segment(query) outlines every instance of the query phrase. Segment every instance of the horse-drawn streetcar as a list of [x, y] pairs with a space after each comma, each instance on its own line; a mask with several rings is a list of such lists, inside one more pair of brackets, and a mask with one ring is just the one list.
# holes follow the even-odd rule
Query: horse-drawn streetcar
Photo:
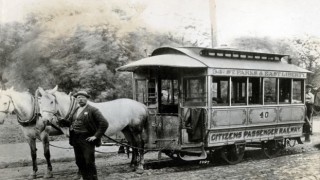
[[133, 85], [134, 99], [147, 105], [149, 112], [149, 117], [147, 125], [147, 141], [145, 145], [145, 149], [159, 149], [170, 157], [186, 160], [199, 160], [206, 159], [208, 153], [215, 151], [220, 152], [221, 157], [231, 164], [241, 161], [246, 146], [261, 147], [268, 157], [276, 156], [285, 145], [288, 140], [299, 140], [303, 135], [303, 127], [305, 116], [305, 81], [308, 71], [292, 64], [288, 63], [289, 55], [249, 52], [226, 49], [215, 49], [188, 47], [179, 48], [164, 47], [154, 50], [151, 56], [118, 68], [119, 71], [133, 71]]

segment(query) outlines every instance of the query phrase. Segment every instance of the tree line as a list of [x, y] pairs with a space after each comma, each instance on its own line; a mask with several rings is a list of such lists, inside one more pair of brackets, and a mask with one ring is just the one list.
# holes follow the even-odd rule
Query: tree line
[[[17, 90], [27, 90], [33, 93], [38, 86], [49, 89], [58, 84], [61, 91], [67, 92], [74, 92], [80, 89], [87, 90], [96, 101], [102, 101], [126, 97], [131, 98], [132, 94], [131, 73], [117, 72], [114, 70], [118, 67], [147, 56], [154, 49], [163, 46], [198, 46], [197, 42], [188, 41], [188, 37], [181, 37], [168, 33], [157, 33], [149, 31], [144, 28], [137, 28], [133, 31], [128, 32], [119, 36], [120, 28], [112, 24], [104, 23], [88, 27], [84, 26], [78, 26], [71, 34], [56, 36], [48, 36], [47, 29], [41, 26], [44, 20], [32, 14], [24, 23], [9, 23], [0, 25], [0, 80], [2, 88], [14, 86]], [[319, 64], [320, 52], [320, 38], [307, 36], [303, 38], [277, 40], [268, 38], [240, 37], [234, 40], [230, 46], [242, 50], [287, 54], [291, 55], [292, 63], [314, 72], [308, 76], [308, 82], [316, 86], [320, 87], [320, 68]]]

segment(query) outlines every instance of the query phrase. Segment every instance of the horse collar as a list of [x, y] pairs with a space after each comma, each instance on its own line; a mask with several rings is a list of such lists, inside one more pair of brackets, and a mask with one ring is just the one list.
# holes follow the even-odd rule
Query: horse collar
[[70, 100], [71, 100], [69, 108], [67, 113], [65, 117], [66, 120], [69, 120], [72, 116], [74, 113], [73, 113], [77, 107], [76, 105], [76, 101], [74, 97], [72, 96], [70, 96]]
[[31, 100], [33, 101], [33, 105], [32, 114], [31, 118], [26, 120], [22, 120], [18, 113], [17, 112], [17, 117], [19, 124], [23, 126], [27, 126], [33, 124], [37, 123], [36, 122], [36, 121], [40, 115], [40, 109], [38, 104], [37, 99], [33, 98], [33, 96], [31, 96]]

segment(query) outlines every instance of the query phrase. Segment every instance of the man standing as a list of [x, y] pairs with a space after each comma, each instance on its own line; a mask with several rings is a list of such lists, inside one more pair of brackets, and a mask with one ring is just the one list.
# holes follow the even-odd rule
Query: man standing
[[95, 146], [101, 146], [101, 138], [103, 134], [104, 134], [108, 127], [108, 123], [99, 110], [91, 105], [87, 104], [88, 98], [91, 98], [86, 91], [79, 91], [73, 96], [76, 98], [79, 105], [73, 113], [71, 120], [70, 133], [70, 145], [72, 145], [74, 149], [76, 163], [81, 173], [84, 180], [97, 180], [97, 172], [95, 164]]
[[308, 85], [310, 84], [306, 85], [306, 90], [305, 101], [307, 110], [306, 119], [306, 123], [304, 124], [305, 132], [305, 140], [306, 142], [310, 142], [311, 127], [311, 123], [313, 111], [314, 97], [315, 96], [311, 93], [312, 85]]

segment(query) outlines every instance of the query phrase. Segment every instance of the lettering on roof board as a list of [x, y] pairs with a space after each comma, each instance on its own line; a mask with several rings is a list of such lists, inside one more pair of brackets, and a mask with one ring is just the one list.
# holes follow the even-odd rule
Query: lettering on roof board
[[306, 78], [307, 76], [307, 74], [306, 73], [298, 72], [289, 72], [273, 71], [255, 70], [250, 70], [232, 69], [212, 69], [210, 75], [223, 76], [249, 76], [268, 77], [274, 77], [293, 78]]

